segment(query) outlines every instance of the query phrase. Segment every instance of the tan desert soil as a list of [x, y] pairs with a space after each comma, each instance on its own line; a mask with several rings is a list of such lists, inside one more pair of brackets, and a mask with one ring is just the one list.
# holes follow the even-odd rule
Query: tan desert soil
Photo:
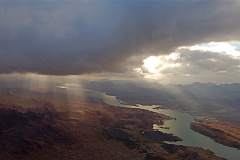
[[195, 131], [207, 136], [208, 136], [213, 139], [217, 142], [227, 146], [236, 148], [240, 149], [240, 127], [235, 125], [231, 123], [218, 121], [208, 120], [197, 120], [191, 124], [191, 128]]
[[199, 148], [171, 145], [165, 143], [161, 140], [180, 140], [176, 136], [160, 133], [155, 133], [152, 129], [152, 124], [163, 124], [164, 120], [170, 117], [155, 113], [138, 109], [131, 109], [107, 106], [99, 102], [91, 102], [78, 99], [73, 100], [60, 98], [54, 98], [49, 96], [41, 98], [41, 94], [37, 93], [31, 94], [21, 94], [23, 95], [3, 93], [0, 97], [0, 114], [1, 118], [0, 129], [0, 159], [9, 160], [102, 160], [193, 160], [222, 160], [222, 158], [216, 156], [210, 151]]

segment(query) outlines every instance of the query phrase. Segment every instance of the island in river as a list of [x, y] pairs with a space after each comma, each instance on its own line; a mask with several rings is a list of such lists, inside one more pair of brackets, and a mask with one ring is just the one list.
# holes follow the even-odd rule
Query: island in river
[[237, 126], [231, 123], [208, 119], [197, 119], [199, 120], [195, 120], [191, 125], [191, 128], [195, 131], [207, 136], [213, 139], [217, 142], [227, 146], [236, 148], [240, 149], [240, 127]]
[[0, 130], [1, 131], [0, 138], [0, 159], [13, 160], [51, 160], [94, 160], [98, 159], [113, 160], [127, 160], [131, 159], [138, 160], [214, 160], [224, 160], [222, 158], [215, 156], [213, 152], [196, 147], [188, 147], [180, 145], [170, 144], [165, 143], [165, 141], [179, 141], [181, 139], [173, 135], [156, 131], [152, 129], [153, 124], [163, 124], [165, 120], [170, 119], [170, 117], [160, 114], [140, 109], [115, 107], [104, 104], [102, 102], [91, 100], [83, 100], [79, 97], [71, 97], [67, 98], [60, 94], [59, 95], [47, 93], [38, 93], [31, 91], [18, 92], [17, 90], [1, 92], [0, 100], [0, 113], [1, 117]]

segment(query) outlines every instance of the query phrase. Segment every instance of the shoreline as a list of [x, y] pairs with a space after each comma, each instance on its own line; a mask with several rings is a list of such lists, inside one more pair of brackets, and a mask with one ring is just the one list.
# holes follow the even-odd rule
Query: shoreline
[[[61, 95], [59, 99], [45, 98], [41, 104], [36, 96], [30, 95], [21, 96], [21, 101], [13, 95], [9, 96], [5, 102], [0, 96], [1, 107], [10, 108], [10, 112], [23, 117], [23, 121], [17, 125], [13, 126], [11, 135], [16, 138], [27, 142], [25, 151], [17, 154], [10, 152], [10, 150], [0, 152], [0, 159], [19, 160], [45, 160], [49, 159], [54, 160], [60, 159], [67, 160], [77, 160], [81, 159], [88, 160], [104, 159], [107, 160], [128, 160], [130, 159], [143, 160], [164, 159], [162, 160], [189, 159], [194, 158], [204, 160], [224, 160], [214, 155], [213, 152], [197, 147], [189, 147], [165, 143], [164, 141], [175, 141], [179, 139], [173, 135], [153, 131], [153, 124], [161, 124], [169, 117], [158, 113], [135, 108], [125, 108], [110, 106], [97, 102], [83, 101], [76, 99], [63, 104]], [[51, 130], [59, 130], [63, 137], [71, 138], [71, 143], [57, 143], [60, 141], [52, 141], [58, 136], [58, 132], [51, 132], [45, 136], [41, 137], [48, 129], [49, 121], [44, 119], [48, 112], [55, 113], [51, 117], [56, 124], [53, 123]], [[27, 136], [40, 129], [45, 131], [36, 137]], [[29, 115], [38, 115], [40, 112], [42, 116], [35, 122]], [[42, 146], [33, 150], [29, 150], [30, 143], [36, 146]], [[8, 123], [12, 118], [3, 118], [4, 123]], [[16, 145], [16, 141], [9, 141], [9, 146]], [[32, 128], [33, 121], [37, 127]], [[45, 107], [50, 108], [46, 110], [40, 110]], [[4, 114], [5, 110], [0, 110]], [[18, 134], [19, 131], [24, 134]], [[22, 115], [22, 112], [27, 113]]]
[[191, 123], [191, 129], [199, 133], [209, 137], [215, 141], [216, 142], [226, 146], [235, 148], [239, 150], [240, 150], [240, 128], [232, 124], [226, 122], [222, 122], [214, 120], [202, 119], [198, 119]]

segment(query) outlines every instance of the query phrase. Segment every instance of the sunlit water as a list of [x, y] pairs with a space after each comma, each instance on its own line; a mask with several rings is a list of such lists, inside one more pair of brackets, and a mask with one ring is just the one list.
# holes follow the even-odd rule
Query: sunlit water
[[[176, 119], [169, 120], [165, 121], [165, 124], [160, 127], [165, 127], [170, 129], [165, 129], [161, 128], [156, 125], [154, 127], [160, 131], [173, 134], [181, 138], [183, 141], [176, 142], [175, 144], [187, 146], [202, 147], [200, 148], [208, 149], [212, 151], [217, 155], [225, 158], [229, 160], [240, 160], [240, 150], [222, 145], [205, 136], [191, 130], [190, 125], [194, 119], [191, 115], [174, 110], [164, 109], [156, 109], [157, 106], [138, 105], [134, 106], [125, 104], [119, 100], [114, 96], [110, 96], [104, 93], [84, 89], [77, 85], [63, 86], [56, 86], [52, 84], [47, 86], [55, 86], [56, 92], [62, 92], [69, 96], [69, 102], [73, 98], [75, 94], [79, 96], [81, 94], [81, 96], [101, 101], [109, 105], [114, 106], [133, 108], [138, 108], [151, 111], [158, 113], [164, 114]], [[52, 88], [47, 88], [50, 90], [54, 90], [54, 87]], [[26, 88], [30, 88], [28, 84]], [[45, 87], [40, 86], [41, 89]], [[22, 86], [22, 84], [19, 85]]]
[[144, 109], [150, 111], [167, 115], [176, 119], [167, 120], [162, 127], [163, 128], [158, 127], [158, 124], [154, 125], [154, 128], [157, 129], [162, 132], [166, 133], [170, 133], [175, 135], [181, 138], [184, 141], [174, 142], [174, 144], [188, 146], [199, 147], [213, 151], [216, 155], [225, 158], [229, 160], [240, 160], [240, 150], [230, 147], [225, 146], [221, 144], [215, 142], [215, 141], [208, 137], [191, 130], [190, 126], [194, 119], [191, 115], [174, 110], [166, 109], [162, 109], [158, 106], [136, 105], [137, 106], [126, 105], [120, 102], [116, 97], [107, 95], [103, 93], [98, 93], [99, 97], [104, 102], [110, 105], [123, 107]]

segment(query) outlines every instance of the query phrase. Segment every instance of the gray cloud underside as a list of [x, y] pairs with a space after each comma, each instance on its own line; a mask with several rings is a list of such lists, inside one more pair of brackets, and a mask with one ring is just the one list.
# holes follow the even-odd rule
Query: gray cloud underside
[[227, 40], [239, 40], [240, 32], [240, 4], [238, 0], [129, 0], [41, 0], [37, 1], [25, 0], [0, 0], [0, 73], [21, 72], [33, 72], [37, 73], [59, 75], [78, 74], [98, 72], [124, 72], [128, 67], [127, 61], [129, 57], [157, 53], [165, 54], [179, 46], [192, 44], [200, 42]]
[[185, 50], [181, 50], [181, 55], [179, 59], [175, 62], [182, 64], [181, 66], [173, 69], [167, 69], [161, 72], [165, 75], [164, 77], [164, 81], [166, 82], [181, 83], [204, 82], [225, 83], [239, 83], [240, 77], [240, 59], [236, 59], [224, 54], [213, 52], [195, 51]]

